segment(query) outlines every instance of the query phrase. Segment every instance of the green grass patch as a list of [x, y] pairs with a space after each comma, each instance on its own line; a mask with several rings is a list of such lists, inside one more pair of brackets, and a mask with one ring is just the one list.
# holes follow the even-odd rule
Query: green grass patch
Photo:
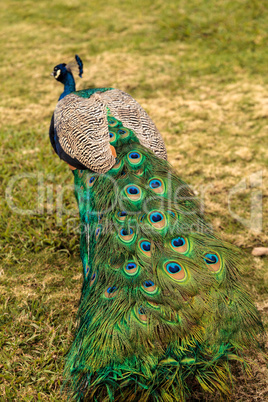
[[[242, 247], [249, 256], [253, 247], [268, 245], [267, 148], [267, 66], [268, 62], [267, 43], [268, 8], [263, 0], [197, 0], [137, 1], [101, 0], [88, 2], [84, 0], [54, 1], [11, 0], [0, 5], [1, 78], [0, 121], [1, 156], [0, 285], [0, 401], [63, 401], [66, 397], [60, 393], [64, 356], [72, 342], [82, 279], [79, 255], [79, 217], [72, 189], [72, 175], [67, 166], [53, 154], [48, 137], [50, 119], [62, 89], [49, 75], [56, 64], [70, 61], [76, 53], [83, 59], [85, 70], [83, 80], [77, 79], [78, 90], [89, 87], [113, 87], [123, 89], [137, 99], [148, 112], [162, 133], [167, 145], [169, 159], [183, 179], [194, 186], [204, 201], [205, 211], [213, 225], [225, 239]], [[253, 376], [249, 381], [238, 369], [233, 401], [265, 400], [267, 396], [267, 373], [262, 357], [254, 357]], [[245, 279], [261, 313], [267, 330], [268, 293], [267, 258], [254, 257], [245, 271]], [[253, 191], [260, 193], [259, 208], [262, 199], [262, 226], [258, 232], [252, 230], [233, 215], [228, 209], [249, 222]], [[230, 205], [229, 192], [244, 179], [246, 187], [232, 196]], [[252, 186], [252, 177], [257, 174], [259, 182]]]

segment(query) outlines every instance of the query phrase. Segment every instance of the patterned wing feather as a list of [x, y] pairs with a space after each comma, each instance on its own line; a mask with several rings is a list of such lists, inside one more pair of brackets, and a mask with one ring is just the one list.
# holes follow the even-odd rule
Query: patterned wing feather
[[73, 94], [68, 95], [58, 102], [54, 114], [54, 126], [61, 146], [66, 153], [73, 158], [75, 158], [83, 164], [87, 168], [99, 173], [107, 172], [115, 163], [115, 158], [112, 154], [109, 142], [110, 138], [107, 120], [107, 113], [105, 105], [102, 100], [100, 94], [96, 93], [89, 98], [83, 98]]
[[166, 150], [161, 135], [150, 118], [138, 103], [129, 95], [122, 91], [111, 89], [103, 90], [81, 91], [75, 92], [66, 96], [58, 102], [54, 115], [54, 129], [57, 134], [59, 143], [64, 152], [70, 157], [77, 160], [87, 168], [99, 173], [106, 173], [115, 163], [115, 159], [111, 152], [109, 144], [110, 138], [109, 130], [113, 128], [111, 122], [109, 127], [107, 117], [107, 113], [122, 121], [125, 128], [135, 131], [136, 139], [144, 146], [152, 151], [159, 157], [163, 159], [167, 158]]
[[120, 90], [113, 89], [102, 94], [102, 97], [105, 103], [108, 107], [112, 115], [117, 119], [122, 122], [123, 126], [134, 131], [140, 143], [147, 148], [151, 150], [160, 158], [167, 159], [167, 155], [164, 143], [161, 135], [153, 122], [143, 108], [139, 104], [139, 103], [128, 94]]

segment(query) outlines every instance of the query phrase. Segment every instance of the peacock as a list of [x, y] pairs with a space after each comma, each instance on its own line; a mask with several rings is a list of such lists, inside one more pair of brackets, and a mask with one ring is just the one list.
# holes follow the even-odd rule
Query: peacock
[[166, 402], [187, 400], [198, 386], [208, 393], [218, 392], [222, 395], [230, 395], [232, 388], [231, 362], [238, 361], [248, 370], [246, 352], [248, 348], [258, 349], [262, 327], [259, 315], [241, 279], [240, 272], [245, 263], [240, 251], [220, 238], [203, 217], [198, 199], [191, 188], [179, 177], [167, 160], [167, 153], [161, 134], [143, 108], [128, 93], [112, 88], [93, 88], [76, 91], [73, 72], [82, 77], [83, 63], [77, 54], [74, 62], [58, 64], [51, 75], [65, 86], [52, 117], [49, 134], [51, 143], [58, 156], [71, 166], [74, 178], [75, 195], [78, 205], [81, 224], [80, 252], [83, 270], [83, 282], [77, 320], [77, 328], [73, 343], [67, 355], [64, 373], [64, 384], [72, 401], [161, 401]]

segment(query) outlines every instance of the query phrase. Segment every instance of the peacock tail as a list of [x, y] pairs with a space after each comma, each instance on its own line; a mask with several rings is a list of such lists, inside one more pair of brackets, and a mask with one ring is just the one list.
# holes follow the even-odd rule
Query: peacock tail
[[[166, 151], [161, 136], [145, 111], [128, 95], [121, 91], [109, 88], [74, 91], [59, 101], [52, 119], [50, 134], [52, 145], [60, 157], [77, 168], [73, 173], [81, 223], [81, 237], [80, 246], [83, 269], [83, 282], [75, 338], [67, 357], [64, 376], [70, 399], [77, 401], [152, 401], [161, 402], [184, 401], [191, 393], [195, 384], [199, 384], [206, 391], [229, 395], [232, 386], [231, 361], [240, 361], [248, 370], [246, 354], [248, 348], [258, 348], [258, 334], [262, 332], [262, 325], [257, 311], [241, 279], [240, 273], [245, 263], [238, 249], [220, 239], [203, 217], [199, 201], [190, 187], [179, 178], [166, 159]], [[117, 157], [112, 154], [110, 145], [115, 148]]]
[[257, 312], [242, 284], [238, 269], [242, 264], [240, 252], [218, 238], [201, 216], [199, 203], [192, 191], [175, 173], [167, 161], [160, 159], [138, 142], [134, 132], [125, 127], [108, 112], [110, 143], [116, 148], [117, 156], [116, 164], [105, 175], [86, 170], [74, 170], [75, 190], [81, 218], [81, 254], [84, 276], [81, 300], [78, 314], [79, 328], [67, 360], [65, 374], [76, 400], [82, 401], [86, 396], [88, 400], [105, 401], [113, 400], [142, 401], [183, 401], [189, 391], [188, 382], [195, 378], [204, 389], [211, 392], [216, 389], [225, 393], [229, 392], [227, 379], [230, 375], [229, 361], [236, 359], [244, 362], [243, 352], [256, 338], [260, 323]]

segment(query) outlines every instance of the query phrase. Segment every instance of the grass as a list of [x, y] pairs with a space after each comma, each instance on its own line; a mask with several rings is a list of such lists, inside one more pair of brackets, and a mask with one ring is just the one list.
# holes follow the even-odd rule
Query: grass
[[[94, 0], [89, 3], [84, 0], [43, 2], [9, 0], [0, 4], [1, 77], [0, 122], [1, 150], [1, 218], [0, 319], [1, 323], [0, 346], [0, 401], [63, 401], [65, 397], [60, 391], [63, 357], [71, 344], [82, 279], [79, 252], [78, 216], [72, 189], [72, 177], [66, 165], [56, 158], [51, 149], [48, 137], [48, 128], [55, 105], [62, 89], [49, 75], [55, 64], [70, 61], [76, 52], [82, 58], [85, 68], [83, 80], [77, 80], [78, 88], [110, 86], [127, 91], [144, 106], [162, 133], [167, 145], [169, 159], [183, 179], [194, 186], [204, 200], [207, 215], [216, 229], [221, 232], [223, 238], [243, 248], [249, 254], [254, 246], [268, 246], [267, 153], [267, 66], [268, 62], [267, 45], [268, 8], [263, 0], [188, 0], [144, 1]], [[254, 257], [244, 276], [262, 315], [266, 331], [268, 326], [268, 258]], [[267, 396], [267, 370], [262, 358], [254, 359], [253, 379], [248, 380], [238, 371], [233, 401], [264, 401]], [[228, 196], [233, 187], [241, 182], [247, 186], [231, 197], [231, 211], [249, 221], [252, 194], [262, 195], [262, 226], [257, 233], [235, 218], [228, 210]], [[32, 215], [18, 213], [19, 210], [36, 209]], [[61, 216], [58, 211], [62, 202], [66, 212]], [[256, 172], [259, 179], [254, 185], [253, 176]]]

